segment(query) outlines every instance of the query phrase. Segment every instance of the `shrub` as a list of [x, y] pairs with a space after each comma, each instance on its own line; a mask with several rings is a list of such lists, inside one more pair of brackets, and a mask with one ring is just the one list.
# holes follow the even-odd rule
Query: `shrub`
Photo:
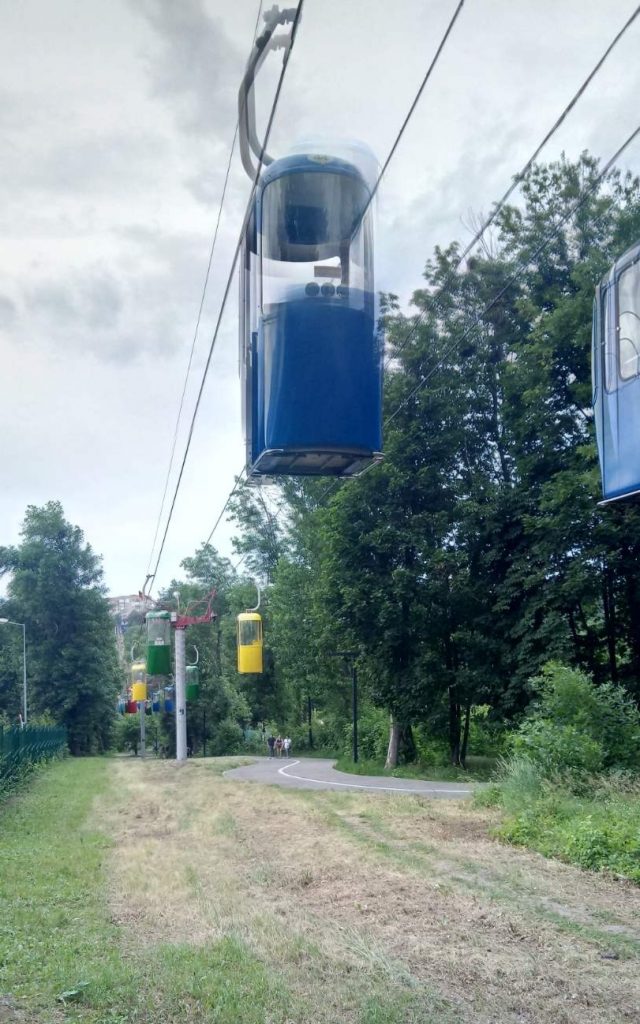
[[[363, 760], [379, 761], [385, 759], [387, 752], [389, 740], [390, 721], [388, 712], [372, 705], [361, 708], [358, 724], [358, 738], [359, 754]], [[353, 737], [352, 726], [350, 722], [344, 729], [342, 747], [345, 754], [350, 755], [352, 751]]]
[[469, 754], [474, 755], [497, 756], [506, 752], [506, 746], [507, 730], [504, 722], [495, 721], [491, 717], [491, 705], [478, 705], [471, 708], [468, 749]]
[[433, 766], [440, 766], [449, 764], [451, 760], [450, 749], [447, 741], [440, 737], [432, 735], [426, 728], [420, 727], [414, 730], [414, 734], [417, 750], [418, 760], [420, 764], [426, 767]]
[[499, 787], [501, 795], [501, 801], [507, 810], [511, 812], [517, 812], [532, 805], [541, 797], [544, 787], [544, 776], [539, 766], [527, 756], [513, 754], [511, 758], [500, 760], [496, 775], [496, 782]]
[[509, 816], [497, 830], [500, 837], [512, 843], [529, 846], [548, 856], [555, 856], [576, 864], [587, 870], [606, 870], [640, 883], [640, 798], [625, 792], [615, 794], [611, 792], [606, 800], [581, 799], [545, 782], [538, 800], [518, 808], [512, 805]]
[[242, 730], [235, 719], [227, 718], [218, 723], [207, 745], [210, 750], [212, 756], [232, 755], [237, 753], [242, 749], [243, 743], [243, 735]]
[[118, 716], [115, 726], [114, 735], [115, 747], [117, 751], [122, 752], [130, 751], [137, 755], [140, 741], [140, 726], [138, 714], [130, 715]]
[[553, 776], [565, 770], [595, 772], [602, 768], [604, 758], [602, 745], [573, 725], [560, 724], [548, 719], [531, 717], [512, 738], [511, 743], [515, 755], [529, 760], [544, 769], [546, 776]]
[[637, 765], [640, 755], [640, 713], [621, 687], [608, 684], [598, 687], [581, 671], [551, 662], [544, 668], [541, 676], [532, 680], [532, 685], [539, 691], [539, 698], [532, 706], [526, 719], [510, 741], [514, 754], [526, 756], [543, 768], [547, 777], [566, 770], [573, 772], [595, 772], [605, 768], [623, 768]]
[[314, 712], [312, 719], [313, 751], [309, 746], [308, 724], [304, 723], [297, 726], [291, 730], [289, 734], [292, 740], [293, 751], [298, 753], [303, 750], [310, 751], [314, 753], [319, 751], [338, 755], [342, 750], [344, 745], [344, 719], [330, 711]]

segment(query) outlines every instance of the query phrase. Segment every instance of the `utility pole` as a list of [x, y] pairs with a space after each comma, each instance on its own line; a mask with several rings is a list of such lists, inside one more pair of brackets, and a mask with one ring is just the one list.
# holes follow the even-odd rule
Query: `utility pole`
[[146, 702], [140, 701], [138, 705], [140, 720], [140, 755], [143, 760], [145, 758], [146, 746]]
[[206, 603], [206, 608], [203, 614], [197, 615], [175, 612], [171, 612], [171, 622], [175, 632], [175, 708], [176, 730], [176, 762], [184, 762], [187, 758], [187, 723], [186, 700], [186, 641], [185, 636], [186, 630], [189, 626], [212, 623], [216, 618], [216, 614], [212, 609], [212, 603], [217, 592], [213, 589], [201, 603]]
[[185, 629], [181, 627], [176, 627], [175, 632], [175, 698], [176, 704], [175, 708], [176, 730], [176, 761], [181, 762], [187, 760], [186, 675]]
[[352, 699], [353, 737], [353, 759], [354, 763], [358, 763], [358, 698], [357, 675], [356, 660], [354, 656], [351, 663], [352, 679]]
[[26, 728], [28, 722], [27, 715], [27, 674], [26, 651], [26, 627], [23, 623], [22, 627], [23, 633], [23, 720], [25, 728]]
[[354, 763], [358, 763], [358, 687], [356, 661], [359, 652], [349, 651], [339, 651], [337, 652], [332, 652], [331, 656], [344, 658], [346, 663], [351, 669], [352, 697], [352, 726], [353, 748], [353, 759]]

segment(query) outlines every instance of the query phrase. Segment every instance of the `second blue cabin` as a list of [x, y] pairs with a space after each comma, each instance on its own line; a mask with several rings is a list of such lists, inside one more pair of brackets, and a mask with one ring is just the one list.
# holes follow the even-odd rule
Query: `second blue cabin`
[[640, 493], [640, 244], [636, 244], [619, 259], [597, 288], [594, 306], [592, 363], [594, 416], [604, 501], [611, 501]]

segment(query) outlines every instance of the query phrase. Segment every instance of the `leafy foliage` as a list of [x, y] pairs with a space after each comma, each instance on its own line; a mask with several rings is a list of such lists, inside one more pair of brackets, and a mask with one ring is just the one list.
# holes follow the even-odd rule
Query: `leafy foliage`
[[[48, 713], [54, 722], [66, 726], [70, 751], [76, 755], [105, 750], [110, 742], [115, 710], [115, 699], [120, 683], [113, 629], [104, 593], [100, 560], [85, 541], [82, 531], [65, 520], [61, 503], [50, 502], [42, 507], [28, 506], [21, 532], [22, 540], [18, 546], [0, 548], [0, 574], [9, 574], [8, 597], [2, 606], [2, 615], [26, 624], [29, 701], [34, 713]], [[6, 692], [7, 710], [15, 708], [15, 693]]]
[[542, 781], [531, 762], [516, 759], [510, 763], [503, 777], [499, 802], [505, 805], [509, 813], [496, 832], [506, 841], [531, 847], [546, 855], [569, 861], [589, 870], [605, 870], [640, 883], [640, 793], [623, 785], [618, 787], [612, 782], [607, 788], [593, 791], [587, 795], [579, 796]]
[[637, 768], [640, 757], [640, 712], [620, 686], [605, 683], [598, 688], [582, 671], [555, 663], [543, 667], [542, 675], [531, 681], [540, 698], [532, 705], [524, 722], [513, 738], [512, 746], [515, 752], [529, 757], [548, 775], [567, 769], [595, 772], [605, 768]]

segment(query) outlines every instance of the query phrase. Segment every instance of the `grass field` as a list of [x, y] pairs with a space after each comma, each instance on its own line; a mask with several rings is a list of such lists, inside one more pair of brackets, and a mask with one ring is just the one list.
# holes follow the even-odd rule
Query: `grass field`
[[458, 1022], [549, 1024], [590, 1024], [640, 1020], [640, 889], [494, 842], [489, 836], [497, 812], [409, 796], [282, 790], [223, 779], [224, 760], [198, 760], [179, 767], [171, 762], [67, 760], [37, 778], [28, 792], [0, 810], [0, 1023], [45, 1024], [76, 1020], [105, 1024], [187, 1022], [221, 1024], [418, 1024]]

